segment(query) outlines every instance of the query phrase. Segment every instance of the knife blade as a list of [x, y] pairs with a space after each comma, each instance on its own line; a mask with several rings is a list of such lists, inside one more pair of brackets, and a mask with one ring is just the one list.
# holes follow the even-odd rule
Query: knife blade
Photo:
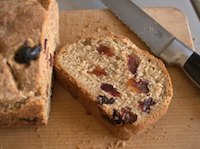
[[130, 0], [101, 0], [110, 10], [140, 38], [149, 46], [151, 50], [154, 54], [162, 59], [167, 63], [181, 66], [186, 74], [189, 76], [196, 85], [200, 86], [200, 56], [182, 42], [175, 37], [157, 22], [134, 3]]
[[200, 0], [191, 0], [191, 2], [200, 20]]

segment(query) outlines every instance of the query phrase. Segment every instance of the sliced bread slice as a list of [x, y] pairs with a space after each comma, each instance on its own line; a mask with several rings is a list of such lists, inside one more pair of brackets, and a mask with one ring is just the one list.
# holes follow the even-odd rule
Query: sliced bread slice
[[75, 95], [77, 96], [89, 112], [102, 122], [102, 124], [108, 128], [118, 137], [124, 139], [129, 139], [134, 134], [136, 134], [145, 128], [149, 127], [152, 123], [158, 120], [161, 116], [165, 114], [167, 110], [173, 95], [171, 80], [167, 70], [162, 62], [147, 52], [140, 49], [127, 38], [123, 37], [106, 36], [101, 38], [92, 38], [82, 39], [77, 42], [70, 45], [67, 45], [56, 54], [55, 66], [57, 79]]

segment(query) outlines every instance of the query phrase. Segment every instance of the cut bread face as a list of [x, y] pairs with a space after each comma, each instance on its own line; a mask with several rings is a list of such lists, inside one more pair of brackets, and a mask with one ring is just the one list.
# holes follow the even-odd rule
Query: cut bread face
[[56, 61], [55, 65], [57, 76], [61, 83], [68, 87], [73, 94], [77, 95], [80, 100], [91, 113], [96, 117], [118, 137], [124, 139], [130, 138], [134, 134], [136, 134], [160, 118], [167, 110], [173, 94], [171, 80], [167, 71], [164, 65], [161, 61], [145, 51], [141, 50], [127, 38], [123, 37], [105, 36], [107, 37], [82, 39], [77, 42], [70, 45], [67, 45], [58, 52], [56, 56]]

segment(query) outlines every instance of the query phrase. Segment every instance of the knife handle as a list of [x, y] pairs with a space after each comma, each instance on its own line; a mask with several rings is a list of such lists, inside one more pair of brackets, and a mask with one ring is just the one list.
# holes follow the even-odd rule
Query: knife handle
[[184, 70], [194, 82], [195, 83], [199, 86], [200, 86], [200, 56], [196, 53], [194, 52], [187, 61], [183, 67]]
[[200, 56], [179, 40], [175, 38], [171, 41], [171, 42], [160, 55], [162, 59], [168, 63], [169, 64], [173, 64], [181, 66], [185, 72], [192, 80], [196, 85], [200, 87]]

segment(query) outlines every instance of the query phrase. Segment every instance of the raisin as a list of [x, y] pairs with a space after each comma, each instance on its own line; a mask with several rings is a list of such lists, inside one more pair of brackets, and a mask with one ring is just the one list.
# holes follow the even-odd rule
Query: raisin
[[124, 124], [136, 122], [134, 121], [137, 121], [137, 115], [131, 112], [131, 108], [127, 107], [123, 108], [122, 109], [122, 119]]
[[114, 98], [110, 98], [110, 99], [105, 96], [100, 95], [96, 98], [98, 99], [98, 103], [102, 105], [103, 104], [112, 104], [116, 101], [115, 100]]
[[121, 114], [115, 109], [113, 109], [113, 114], [111, 120], [112, 123], [115, 124], [122, 124], [123, 122], [121, 116]]
[[110, 118], [111, 123], [116, 124], [122, 124], [135, 123], [133, 122], [137, 121], [137, 115], [131, 112], [131, 108], [126, 107], [121, 109], [121, 113], [115, 109], [113, 109], [113, 113], [111, 117]]
[[149, 92], [148, 83], [147, 81], [143, 81], [143, 80], [136, 81], [136, 80], [132, 78], [133, 79], [129, 79], [127, 83], [127, 85], [133, 92], [144, 93], [148, 93]]
[[151, 107], [152, 106], [156, 104], [154, 100], [153, 102], [153, 100], [150, 96], [150, 98], [143, 100], [145, 101], [141, 101], [137, 102], [139, 103], [139, 106], [143, 112], [145, 112], [150, 113]]
[[133, 74], [135, 74], [137, 71], [138, 65], [139, 67], [139, 62], [138, 58], [131, 55], [128, 55], [128, 65], [129, 71]]
[[113, 87], [113, 85], [105, 83], [104, 82], [101, 86], [101, 89], [105, 91], [106, 92], [107, 92], [113, 96], [116, 97], [120, 97], [121, 95], [117, 90], [117, 89]]
[[91, 72], [88, 73], [95, 74], [97, 76], [107, 75], [106, 71], [102, 68], [100, 66], [96, 66]]
[[114, 52], [112, 51], [110, 47], [104, 45], [100, 45], [97, 49], [98, 52], [103, 55], [110, 56], [108, 57], [114, 56]]
[[26, 44], [23, 44], [25, 45], [18, 49], [18, 51], [16, 53], [14, 58], [16, 62], [20, 63], [21, 64], [30, 64], [31, 59], [32, 60], [36, 60], [38, 57], [40, 53], [42, 48], [41, 47], [40, 45], [36, 46], [35, 46], [32, 48]]

